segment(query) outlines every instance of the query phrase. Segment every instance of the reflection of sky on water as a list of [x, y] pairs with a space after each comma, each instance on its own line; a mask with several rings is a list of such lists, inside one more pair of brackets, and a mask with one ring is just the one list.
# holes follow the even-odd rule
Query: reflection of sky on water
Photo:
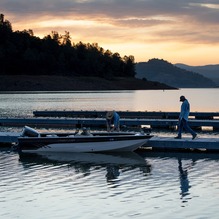
[[162, 90], [128, 91], [122, 91], [114, 92], [116, 91], [104, 92], [75, 92], [67, 93], [69, 92], [51, 93], [35, 93], [37, 92], [30, 93], [0, 94], [1, 101], [0, 110], [0, 116], [5, 117], [32, 117], [32, 112], [36, 110], [110, 110], [112, 109], [124, 111], [177, 111], [181, 110], [180, 109], [179, 95], [185, 95], [191, 103], [191, 111], [210, 111], [217, 112], [219, 108], [219, 102], [215, 101], [219, 95], [219, 89], [183, 89], [181, 90]]
[[[89, 218], [100, 218], [103, 216], [110, 218], [118, 217], [124, 215], [122, 218], [127, 218], [127, 215], [138, 215], [138, 218], [145, 218], [145, 215], [150, 215], [150, 218], [197, 218], [205, 216], [205, 218], [217, 218], [218, 214], [219, 168], [217, 168], [219, 159], [219, 154], [191, 153], [144, 152], [138, 154], [139, 160], [145, 160], [145, 165], [130, 165], [130, 156], [123, 156], [117, 160], [117, 164], [110, 163], [106, 158], [111, 156], [100, 156], [94, 163], [94, 156], [92, 163], [90, 156], [81, 156], [80, 161], [77, 155], [72, 161], [68, 153], [68, 157], [58, 155], [56, 161], [54, 156], [48, 156], [54, 160], [38, 157], [25, 159], [19, 158], [18, 154], [7, 151], [0, 151], [0, 172], [1, 184], [0, 188], [1, 200], [0, 204], [1, 208], [0, 217], [6, 215], [10, 218], [14, 218], [22, 212], [22, 218], [27, 218], [32, 215], [32, 218], [38, 218], [42, 216], [49, 218], [55, 217], [60, 218], [71, 218]], [[190, 217], [194, 215], [197, 217]]]
[[152, 91], [154, 90], [144, 91], [136, 91], [136, 101], [134, 102], [135, 108], [134, 110], [147, 111], [174, 111], [178, 112], [180, 110], [181, 102], [180, 103], [179, 98], [182, 94], [183, 95], [189, 100], [191, 108], [191, 111], [206, 112], [218, 112], [219, 110], [219, 101], [215, 102], [219, 94], [219, 89], [182, 89], [178, 90], [167, 90], [163, 91], [159, 90]]

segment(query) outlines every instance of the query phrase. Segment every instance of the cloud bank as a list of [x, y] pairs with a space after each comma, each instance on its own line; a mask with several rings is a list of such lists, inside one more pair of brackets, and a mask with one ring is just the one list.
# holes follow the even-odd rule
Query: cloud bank
[[[41, 36], [48, 34], [53, 30], [64, 32], [65, 30], [70, 31], [73, 41], [96, 42], [103, 45], [107, 45], [116, 49], [118, 45], [128, 52], [133, 52], [137, 54], [137, 52], [133, 51], [134, 45], [138, 48], [143, 48], [149, 50], [153, 48], [154, 54], [160, 50], [162, 54], [169, 52], [173, 55], [180, 50], [183, 56], [186, 50], [191, 52], [191, 46], [195, 49], [191, 54], [195, 53], [194, 51], [208, 46], [212, 48], [210, 53], [214, 52], [213, 47], [219, 47], [219, 5], [218, 0], [202, 0], [198, 1], [184, 0], [185, 1], [163, 0], [74, 0], [1, 0], [0, 5], [1, 11], [12, 24], [14, 29], [33, 29], [34, 33]], [[142, 53], [143, 56], [143, 51], [139, 51], [138, 57]], [[159, 49], [155, 47], [155, 45], [159, 45]], [[168, 51], [167, 47], [173, 48]]]

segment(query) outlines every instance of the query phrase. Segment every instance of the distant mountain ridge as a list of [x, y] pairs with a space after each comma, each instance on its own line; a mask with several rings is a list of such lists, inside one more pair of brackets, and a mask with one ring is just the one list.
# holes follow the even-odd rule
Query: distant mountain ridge
[[196, 66], [190, 66], [185, 64], [179, 63], [175, 64], [175, 66], [176, 66], [183, 69], [190, 71], [196, 72], [204, 76], [205, 77], [209, 78], [213, 81], [219, 86], [219, 64], [213, 65]]
[[162, 59], [151, 59], [147, 62], [141, 62], [136, 64], [136, 77], [142, 79], [153, 81], [157, 81], [158, 82], [167, 84], [167, 85], [179, 88], [210, 88], [217, 87], [217, 84], [215, 83], [210, 79], [204, 76], [193, 71], [189, 71], [185, 69], [183, 69], [183, 67], [180, 68]]

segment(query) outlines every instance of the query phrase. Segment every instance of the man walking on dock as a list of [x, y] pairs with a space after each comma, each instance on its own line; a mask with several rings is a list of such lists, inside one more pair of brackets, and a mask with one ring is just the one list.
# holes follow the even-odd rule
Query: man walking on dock
[[190, 111], [190, 105], [188, 101], [185, 97], [186, 96], [180, 96], [180, 101], [182, 102], [180, 115], [179, 116], [178, 132], [178, 136], [174, 138], [177, 139], [181, 139], [182, 135], [183, 128], [192, 135], [192, 139], [194, 140], [197, 136], [197, 132], [196, 134], [189, 126], [188, 123], [188, 119]]

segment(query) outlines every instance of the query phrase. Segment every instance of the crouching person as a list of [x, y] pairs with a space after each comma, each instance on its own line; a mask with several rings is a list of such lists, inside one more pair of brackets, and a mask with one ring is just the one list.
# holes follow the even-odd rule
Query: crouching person
[[[120, 118], [119, 114], [114, 111], [108, 111], [106, 114], [106, 118], [107, 130], [108, 132], [117, 131], [119, 132], [120, 130]], [[111, 126], [111, 125], [113, 125], [112, 129]]]

